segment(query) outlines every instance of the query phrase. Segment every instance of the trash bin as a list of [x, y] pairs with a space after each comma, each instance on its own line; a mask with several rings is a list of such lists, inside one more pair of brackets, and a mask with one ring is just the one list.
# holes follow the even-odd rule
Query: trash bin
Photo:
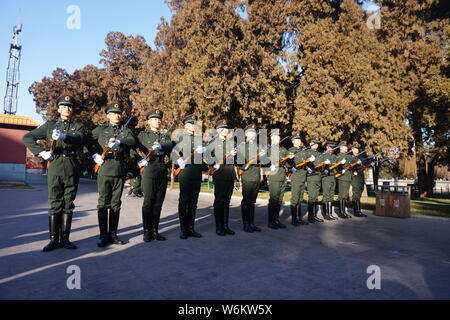
[[390, 217], [405, 218], [410, 218], [410, 193], [409, 186], [388, 186], [385, 185], [381, 186], [377, 186], [376, 193], [376, 208], [375, 215], [378, 216]]

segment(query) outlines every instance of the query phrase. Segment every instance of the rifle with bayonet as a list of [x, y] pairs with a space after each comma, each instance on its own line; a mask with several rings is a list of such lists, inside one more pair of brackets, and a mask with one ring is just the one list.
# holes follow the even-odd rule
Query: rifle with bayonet
[[[359, 158], [358, 160], [349, 165], [343, 169], [342, 170], [340, 173], [335, 174], [335, 178], [338, 178], [344, 174], [344, 173], [352, 168], [357, 165], [362, 163], [362, 162]], [[361, 152], [354, 156], [357, 157], [362, 154], [366, 152], [366, 150], [364, 150]]]
[[[246, 163], [244, 168], [238, 170], [238, 175], [240, 176], [244, 174], [250, 167], [253, 163], [266, 154], [265, 150], [261, 150], [261, 152], [256, 155], [256, 156], [251, 159]], [[257, 138], [256, 137], [252, 139], [253, 140]]]

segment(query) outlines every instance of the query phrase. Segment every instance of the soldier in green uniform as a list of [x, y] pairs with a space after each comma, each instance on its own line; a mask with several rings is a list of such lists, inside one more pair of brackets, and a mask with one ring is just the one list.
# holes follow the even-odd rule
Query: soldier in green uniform
[[[74, 99], [69, 96], [65, 96], [58, 99], [58, 112], [61, 116], [56, 120], [51, 120], [28, 133], [23, 137], [23, 141], [26, 146], [34, 155], [39, 156], [50, 163], [48, 170], [48, 199], [50, 207], [49, 212], [49, 223], [50, 243], [42, 249], [45, 252], [50, 251], [60, 246], [69, 249], [76, 249], [76, 246], [69, 241], [74, 205], [73, 203], [76, 197], [79, 182], [80, 172], [80, 165], [76, 157], [76, 149], [81, 148], [85, 141], [85, 131], [84, 127], [81, 123], [72, 121], [74, 104]], [[53, 145], [50, 151], [44, 150], [40, 145], [35, 142], [38, 140], [45, 140]]]
[[[216, 126], [219, 135], [215, 141], [208, 146], [206, 154], [211, 155], [215, 164], [214, 165], [212, 170], [216, 171], [213, 173], [214, 193], [215, 198], [213, 207], [216, 227], [216, 234], [220, 236], [233, 235], [236, 233], [229, 228], [229, 211], [230, 203], [234, 188], [234, 184], [237, 177], [234, 164], [235, 162], [236, 151], [234, 141], [234, 139], [228, 137], [229, 133], [229, 127], [226, 121], [219, 121]], [[224, 158], [227, 154], [231, 155], [223, 162]]]
[[[257, 232], [261, 232], [261, 229], [254, 224], [255, 212], [255, 205], [261, 181], [261, 174], [260, 161], [255, 159], [258, 155], [261, 156], [266, 153], [259, 147], [256, 140], [257, 137], [256, 126], [250, 125], [245, 128], [246, 143], [243, 147], [243, 152], [239, 151], [243, 156], [244, 163], [239, 170], [242, 189], [242, 194], [243, 198], [241, 204], [241, 211], [243, 223], [243, 230], [248, 233]], [[250, 160], [254, 160], [251, 164], [248, 164]]]
[[268, 227], [272, 229], [280, 229], [287, 228], [279, 220], [279, 216], [283, 201], [283, 197], [286, 185], [286, 178], [285, 163], [278, 165], [279, 161], [287, 156], [288, 156], [288, 151], [280, 145], [280, 139], [279, 130], [271, 130], [271, 145], [268, 149], [267, 155], [270, 160], [270, 173], [268, 176], [269, 190], [270, 196], [268, 206]]
[[181, 232], [180, 239], [186, 239], [189, 237], [201, 238], [203, 236], [194, 230], [198, 199], [201, 187], [202, 177], [202, 172], [204, 168], [202, 161], [202, 156], [206, 149], [203, 145], [202, 137], [195, 135], [197, 127], [197, 120], [195, 116], [189, 116], [184, 119], [185, 129], [186, 132], [180, 136], [174, 149], [171, 157], [182, 171], [178, 175], [180, 189], [179, 202], [178, 206]]
[[357, 217], [367, 217], [361, 210], [361, 206], [360, 201], [362, 194], [364, 190], [365, 184], [364, 172], [357, 173], [357, 171], [361, 166], [365, 158], [361, 155], [357, 155], [360, 153], [360, 148], [358, 144], [354, 144], [351, 148], [353, 158], [353, 162], [360, 160], [360, 164], [352, 168], [351, 184], [352, 188], [352, 201], [354, 210], [353, 215]]
[[300, 135], [295, 135], [290, 139], [292, 139], [293, 147], [289, 149], [289, 153], [295, 154], [295, 156], [292, 160], [292, 168], [290, 168], [292, 173], [290, 177], [291, 183], [291, 197], [290, 201], [291, 203], [290, 207], [292, 219], [292, 225], [296, 226], [303, 225], [308, 225], [308, 222], [302, 219], [301, 203], [303, 200], [306, 182], [306, 170], [304, 166], [300, 168], [296, 169], [295, 166], [301, 163], [306, 160], [306, 150], [300, 146], [302, 146]]
[[[121, 206], [121, 198], [124, 186], [126, 175], [126, 166], [124, 162], [124, 156], [136, 143], [136, 138], [130, 129], [122, 125], [122, 117], [123, 109], [118, 103], [108, 105], [105, 110], [109, 123], [96, 127], [92, 132], [88, 140], [87, 147], [95, 163], [100, 165], [97, 180], [99, 194], [98, 205], [98, 216], [100, 235], [98, 246], [104, 247], [111, 243], [114, 244], [125, 244], [117, 235]], [[110, 150], [103, 156], [98, 154]]]
[[308, 204], [308, 222], [310, 223], [323, 222], [323, 220], [317, 217], [317, 205], [318, 197], [320, 193], [321, 183], [321, 175], [320, 171], [313, 169], [316, 166], [321, 163], [322, 158], [320, 154], [317, 150], [319, 146], [320, 141], [316, 139], [312, 139], [310, 143], [310, 149], [306, 153], [306, 158], [313, 159], [306, 165], [307, 175]]
[[346, 201], [348, 197], [351, 180], [351, 171], [343, 171], [344, 166], [350, 164], [352, 161], [352, 157], [348, 153], [348, 147], [346, 141], [339, 143], [340, 151], [336, 158], [336, 161], [342, 163], [336, 169], [337, 172], [342, 174], [337, 178], [338, 182], [338, 200], [339, 198], [338, 216], [341, 218], [347, 219], [352, 217], [346, 211]]
[[144, 242], [149, 242], [153, 240], [163, 241], [167, 239], [159, 234], [158, 230], [162, 206], [166, 193], [168, 181], [168, 170], [164, 162], [165, 156], [170, 156], [174, 144], [167, 135], [160, 132], [163, 116], [162, 110], [156, 110], [149, 113], [147, 117], [150, 130], [146, 132], [141, 132], [138, 136], [139, 147], [144, 151], [147, 156], [151, 152], [153, 153], [149, 159], [141, 159], [138, 163], [139, 168], [144, 168], [144, 172], [142, 176], [142, 185], [144, 196], [144, 200], [142, 208], [142, 214], [144, 235], [143, 238]]
[[334, 153], [334, 149], [337, 146], [332, 142], [328, 142], [326, 145], [326, 150], [322, 156], [322, 160], [327, 162], [323, 169], [322, 185], [323, 199], [323, 217], [327, 220], [336, 220], [337, 218], [333, 216], [333, 208], [332, 203], [334, 199], [335, 190], [336, 184], [335, 174], [335, 170], [330, 170], [329, 168], [336, 163], [336, 156]]

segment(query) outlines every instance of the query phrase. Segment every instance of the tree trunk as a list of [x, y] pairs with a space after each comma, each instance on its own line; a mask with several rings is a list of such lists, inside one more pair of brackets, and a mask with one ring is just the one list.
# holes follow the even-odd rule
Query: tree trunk
[[435, 183], [435, 163], [434, 159], [427, 162], [426, 155], [418, 155], [417, 160], [418, 184], [419, 190], [419, 194], [420, 198], [423, 198], [432, 196]]

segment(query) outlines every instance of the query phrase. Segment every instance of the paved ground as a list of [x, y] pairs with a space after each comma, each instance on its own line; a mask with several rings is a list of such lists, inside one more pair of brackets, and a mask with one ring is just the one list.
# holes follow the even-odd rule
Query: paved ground
[[[266, 227], [266, 201], [259, 202], [256, 214], [258, 225], [263, 227], [263, 233], [249, 234], [241, 231], [239, 199], [232, 199], [231, 226], [238, 234], [224, 238], [215, 236], [211, 205], [213, 200], [212, 195], [201, 195], [196, 229], [205, 236], [201, 239], [178, 239], [179, 229], [177, 210], [178, 191], [169, 191], [163, 209], [161, 228], [168, 241], [142, 243], [140, 199], [123, 197], [123, 213], [120, 225], [120, 234], [128, 244], [101, 249], [96, 246], [98, 233], [96, 209], [97, 196], [95, 182], [81, 181], [71, 238], [80, 248], [74, 251], [60, 249], [45, 254], [40, 250], [48, 241], [46, 186], [42, 179], [34, 179], [35, 190], [0, 190], [0, 299], [450, 299], [450, 218], [416, 217], [404, 220], [371, 216], [365, 219], [342, 220], [296, 228], [291, 226], [284, 230], [271, 230]], [[81, 290], [68, 290], [66, 283], [69, 276], [66, 272], [69, 265], [78, 265], [81, 271]], [[367, 289], [367, 268], [371, 265], [378, 265], [381, 271], [381, 290]], [[287, 223], [291, 222], [287, 205], [281, 219]]]

